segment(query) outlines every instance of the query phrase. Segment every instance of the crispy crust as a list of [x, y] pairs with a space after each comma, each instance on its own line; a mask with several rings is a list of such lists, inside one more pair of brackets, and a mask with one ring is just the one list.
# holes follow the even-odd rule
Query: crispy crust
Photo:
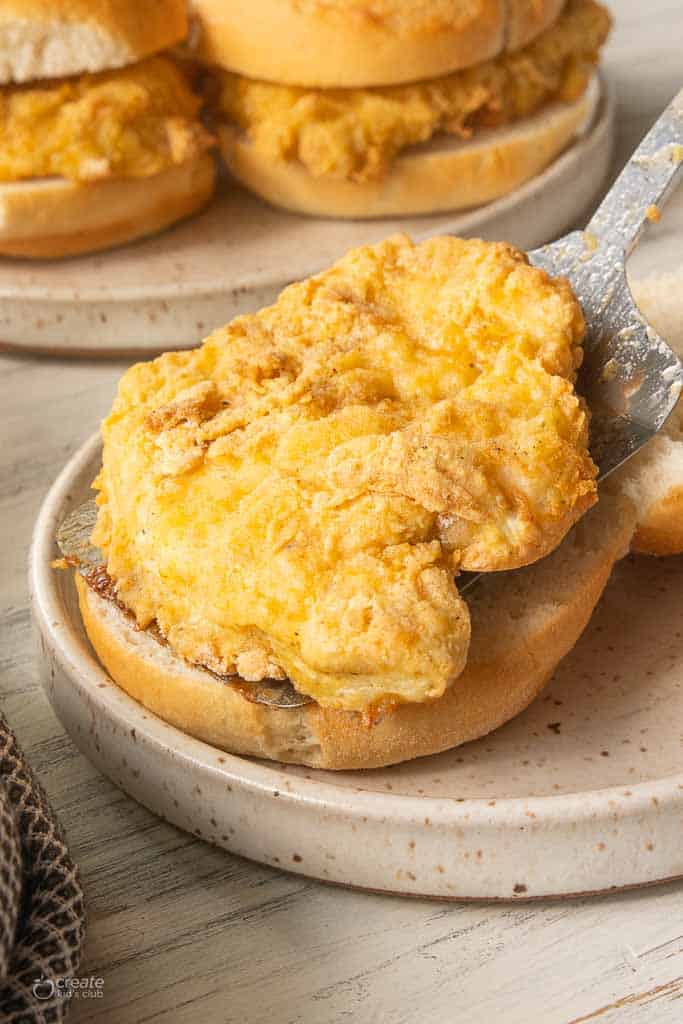
[[437, 698], [465, 666], [470, 622], [451, 580], [454, 567], [489, 571], [515, 568], [552, 551], [573, 522], [595, 499], [597, 469], [588, 455], [588, 416], [573, 387], [585, 324], [580, 308], [565, 279], [554, 280], [507, 244], [439, 237], [417, 244], [399, 234], [376, 245], [354, 249], [330, 268], [283, 291], [274, 305], [218, 329], [202, 347], [133, 366], [123, 377], [110, 415], [103, 424], [103, 465], [95, 483], [100, 505], [93, 541], [101, 547], [121, 599], [144, 627], [154, 618], [173, 649], [190, 661], [252, 680], [288, 675], [323, 706], [362, 710], [382, 699], [417, 700]]
[[396, 158], [388, 175], [379, 181], [358, 182], [313, 177], [299, 162], [280, 160], [262, 154], [231, 126], [221, 125], [218, 133], [221, 152], [228, 167], [238, 181], [274, 205], [305, 214], [341, 218], [367, 218], [421, 214], [464, 209], [484, 204], [509, 193], [542, 171], [574, 138], [595, 108], [598, 90], [595, 78], [582, 97], [572, 104], [556, 103], [508, 127], [478, 132], [473, 139], [465, 142], [441, 135], [427, 145], [406, 150]]
[[102, 663], [119, 686], [154, 713], [184, 731], [225, 750], [328, 769], [356, 769], [377, 767], [441, 751], [484, 735], [524, 709], [539, 692], [563, 656], [574, 646], [603, 590], [615, 561], [625, 552], [634, 528], [635, 514], [631, 503], [606, 494], [552, 555], [540, 563], [514, 573], [492, 576], [481, 582], [469, 601], [474, 632], [466, 669], [441, 699], [428, 703], [400, 705], [371, 726], [361, 714], [322, 709], [315, 705], [282, 711], [250, 703], [236, 689], [187, 664], [144, 632], [137, 631], [114, 603], [102, 600], [77, 576], [80, 607], [86, 631]]
[[185, 38], [188, 23], [185, 0], [166, 0], [163, 4], [155, 0], [5, 0], [0, 7], [0, 84], [58, 77], [121, 66], [171, 46]]
[[395, 84], [434, 77], [473, 65], [525, 44], [550, 25], [560, 12], [564, 0], [432, 0], [416, 3], [405, 0], [255, 0], [246, 6], [236, 0], [192, 0], [197, 24], [198, 55], [204, 60], [254, 78], [309, 87], [345, 87]]
[[199, 210], [210, 200], [214, 190], [215, 164], [212, 155], [205, 152], [195, 159], [169, 169], [151, 178], [107, 180], [91, 184], [80, 184], [62, 179], [44, 179], [0, 186], [0, 254], [24, 258], [57, 258], [109, 248], [154, 233]]
[[[635, 464], [632, 469], [628, 463], [623, 472], [624, 479], [623, 488], [639, 510], [638, 523], [632, 543], [632, 551], [657, 556], [669, 556], [683, 553], [683, 484], [678, 483], [683, 473], [683, 398], [676, 409], [657, 437], [651, 440], [644, 450], [632, 460]], [[644, 471], [637, 460], [641, 460], [645, 465]]]

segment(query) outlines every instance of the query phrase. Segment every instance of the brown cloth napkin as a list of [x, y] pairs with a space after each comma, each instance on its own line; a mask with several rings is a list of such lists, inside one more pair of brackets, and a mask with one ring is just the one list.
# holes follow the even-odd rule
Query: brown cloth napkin
[[83, 895], [77, 869], [72, 860], [59, 825], [42, 788], [33, 775], [4, 717], [0, 715], [0, 1023], [5, 1024], [60, 1024], [69, 1006], [68, 981], [74, 978], [79, 967], [85, 927]]

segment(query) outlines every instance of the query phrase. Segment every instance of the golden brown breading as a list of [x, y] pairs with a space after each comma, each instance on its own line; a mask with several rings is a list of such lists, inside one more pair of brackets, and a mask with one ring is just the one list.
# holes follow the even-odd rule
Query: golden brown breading
[[8, 86], [0, 88], [0, 181], [15, 181], [48, 176], [57, 176], [83, 182], [114, 178], [149, 177], [196, 157], [213, 142], [198, 120], [201, 101], [193, 91], [183, 70], [167, 57], [154, 57], [122, 69], [56, 82], [46, 82], [28, 87]]
[[176, 653], [219, 672], [236, 672], [248, 679], [286, 676], [325, 707], [363, 708], [381, 701], [418, 701], [440, 696], [466, 664], [470, 618], [452, 580], [457, 569], [504, 569], [521, 565], [548, 553], [595, 498], [595, 468], [587, 453], [588, 417], [572, 386], [582, 353], [583, 317], [567, 283], [529, 266], [522, 253], [506, 245], [439, 237], [416, 247], [403, 235], [353, 251], [326, 272], [286, 289], [274, 306], [232, 322], [198, 348], [135, 366], [124, 375], [111, 415], [105, 423], [103, 469], [98, 481], [101, 506], [96, 535], [121, 598], [143, 626], [154, 619]]
[[409, 85], [363, 89], [312, 90], [257, 81], [225, 72], [216, 72], [220, 83], [217, 111], [246, 132], [252, 144], [267, 156], [300, 161], [313, 176], [364, 182], [384, 178], [396, 154], [408, 146], [427, 141], [440, 131], [465, 137], [478, 127], [509, 123], [529, 115], [551, 100], [574, 101], [585, 89], [611, 25], [608, 11], [594, 0], [570, 0], [559, 20], [524, 49], [440, 78]]

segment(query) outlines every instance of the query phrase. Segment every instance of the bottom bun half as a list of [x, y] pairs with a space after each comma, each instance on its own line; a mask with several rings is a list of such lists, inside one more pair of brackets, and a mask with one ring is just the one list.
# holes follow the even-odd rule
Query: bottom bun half
[[427, 214], [468, 209], [488, 203], [510, 193], [545, 169], [587, 125], [595, 112], [600, 92], [598, 79], [594, 77], [582, 97], [573, 103], [552, 103], [534, 115], [507, 126], [479, 131], [472, 140], [464, 141], [442, 134], [425, 144], [410, 148], [396, 158], [387, 176], [377, 181], [359, 182], [312, 176], [301, 163], [277, 158], [259, 151], [233, 126], [224, 123], [218, 130], [221, 153], [234, 178], [246, 187], [274, 205], [307, 215], [341, 218], [369, 218]]
[[328, 769], [364, 769], [383, 766], [445, 750], [487, 734], [526, 708], [547, 682], [560, 660], [570, 651], [584, 629], [608, 579], [615, 561], [627, 551], [635, 524], [634, 506], [627, 500], [604, 494], [598, 506], [585, 516], [552, 555], [528, 568], [483, 578], [468, 594], [473, 636], [466, 668], [439, 700], [421, 704], [403, 704], [381, 715], [372, 725], [360, 714], [322, 708], [315, 704], [289, 709], [275, 709], [247, 701], [239, 689], [184, 661], [144, 631], [139, 631], [115, 603], [102, 599], [77, 575], [80, 609], [87, 633], [102, 664], [120, 687], [156, 715], [185, 732], [229, 752]]
[[32, 180], [0, 185], [0, 255], [37, 259], [65, 257], [99, 250], [126, 243], [157, 232], [201, 209], [213, 195], [215, 180], [215, 163], [211, 154], [205, 154], [149, 178], [115, 179], [83, 184], [60, 178]]

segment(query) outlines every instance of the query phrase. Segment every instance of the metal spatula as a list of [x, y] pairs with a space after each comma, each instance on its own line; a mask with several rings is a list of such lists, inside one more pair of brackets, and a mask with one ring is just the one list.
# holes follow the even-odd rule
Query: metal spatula
[[575, 232], [530, 253], [530, 261], [554, 276], [567, 276], [581, 305], [588, 325], [584, 347], [585, 357], [577, 386], [591, 408], [591, 453], [603, 479], [637, 451], [658, 432], [674, 408], [683, 387], [683, 364], [646, 321], [635, 304], [626, 280], [625, 262], [639, 241], [645, 224], [659, 218], [659, 210], [673, 189], [683, 166], [683, 88], [640, 144], [584, 231]]
[[[648, 221], [658, 220], [660, 208], [670, 194], [683, 167], [683, 93], [682, 89], [640, 144], [584, 231], [577, 231], [529, 253], [530, 262], [551, 274], [568, 278], [584, 312], [588, 331], [584, 340], [584, 360], [576, 387], [585, 398], [591, 411], [590, 453], [599, 469], [599, 479], [603, 479], [634, 454], [660, 430], [677, 403], [683, 387], [683, 366], [677, 356], [649, 325], [634, 302], [626, 278], [625, 261], [636, 246]], [[482, 574], [463, 574], [458, 581], [460, 593], [466, 591]]]

